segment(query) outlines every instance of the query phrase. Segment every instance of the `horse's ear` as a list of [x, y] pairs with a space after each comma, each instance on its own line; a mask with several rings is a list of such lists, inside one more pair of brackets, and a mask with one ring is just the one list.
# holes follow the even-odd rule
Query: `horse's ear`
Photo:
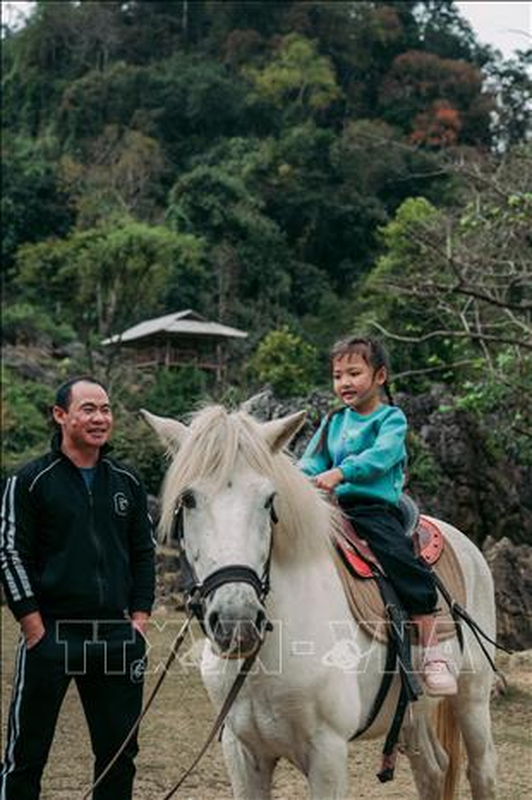
[[175, 453], [182, 445], [188, 435], [188, 430], [186, 426], [180, 422], [171, 418], [163, 417], [155, 415], [144, 409], [140, 409], [140, 413], [144, 419], [156, 433], [163, 444]]
[[303, 425], [306, 417], [307, 412], [304, 410], [291, 415], [261, 424], [261, 430], [264, 437], [272, 452], [276, 452], [283, 448], [293, 437]]
[[270, 394], [270, 390], [265, 390], [256, 394], [249, 398], [240, 405], [240, 410], [248, 414], [253, 415], [254, 411], [256, 410], [256, 406], [260, 404], [264, 400], [268, 398]]

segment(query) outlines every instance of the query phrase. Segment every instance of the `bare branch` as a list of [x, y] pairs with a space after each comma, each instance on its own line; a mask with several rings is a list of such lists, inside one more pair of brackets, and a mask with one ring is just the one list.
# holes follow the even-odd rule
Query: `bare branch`
[[393, 340], [412, 343], [419, 343], [436, 338], [449, 338], [470, 339], [474, 341], [495, 342], [501, 344], [515, 345], [532, 351], [532, 341], [529, 342], [508, 337], [502, 337], [493, 335], [476, 333], [464, 331], [442, 330], [433, 331], [427, 334], [417, 337], [410, 337], [392, 333], [375, 321], [371, 321], [370, 324], [378, 330], [385, 336]]
[[406, 371], [398, 373], [394, 373], [394, 380], [412, 376], [457, 369], [463, 366], [470, 366], [477, 363], [477, 359], [467, 359], [443, 365]]
[[[468, 270], [468, 265], [453, 255], [450, 247], [449, 238], [447, 236], [445, 249], [437, 244], [433, 239], [422, 237], [412, 233], [410, 238], [418, 243], [429, 247], [441, 257], [453, 271], [457, 278], [457, 282], [451, 285], [439, 284], [434, 283], [433, 287], [440, 291], [449, 291], [469, 295], [490, 304], [500, 308], [508, 308], [518, 311], [532, 311], [532, 303], [513, 303], [509, 301], [501, 301], [485, 291], [481, 291], [468, 285], [465, 280], [462, 271]], [[532, 276], [529, 276], [529, 281], [532, 281]]]
[[514, 303], [507, 301], [500, 300], [491, 295], [470, 286], [466, 284], [452, 283], [447, 284], [430, 281], [423, 283], [418, 283], [418, 288], [398, 282], [387, 280], [375, 284], [383, 288], [394, 288], [403, 291], [403, 294], [420, 297], [426, 297], [428, 292], [433, 292], [456, 293], [471, 297], [490, 305], [504, 310], [508, 309], [513, 311], [524, 312], [532, 311], [532, 303]]

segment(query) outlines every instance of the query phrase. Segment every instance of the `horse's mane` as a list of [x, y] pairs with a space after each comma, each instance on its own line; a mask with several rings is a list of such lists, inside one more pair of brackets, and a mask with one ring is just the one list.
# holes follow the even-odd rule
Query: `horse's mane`
[[311, 558], [323, 553], [324, 546], [329, 544], [328, 532], [340, 524], [340, 513], [323, 497], [287, 454], [280, 452], [273, 455], [263, 436], [260, 423], [243, 411], [229, 413], [221, 405], [204, 408], [194, 416], [188, 429], [189, 434], [169, 467], [163, 485], [160, 530], [166, 540], [171, 534], [175, 510], [182, 495], [195, 484], [204, 480], [212, 481], [215, 489], [229, 482], [239, 459], [243, 459], [252, 469], [271, 480], [276, 490], [275, 504], [278, 521], [275, 528], [274, 555], [282, 559], [296, 553], [298, 558]]

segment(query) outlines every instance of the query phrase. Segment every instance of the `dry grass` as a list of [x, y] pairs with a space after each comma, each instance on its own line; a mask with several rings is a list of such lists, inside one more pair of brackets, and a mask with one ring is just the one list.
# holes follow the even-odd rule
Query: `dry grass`
[[[149, 713], [142, 727], [135, 800], [155, 800], [163, 795], [192, 760], [212, 724], [213, 713], [196, 670], [176, 664], [167, 677], [153, 708]], [[499, 797], [503, 800], [523, 800], [532, 796], [532, 676], [523, 669], [510, 674], [508, 693], [493, 702], [494, 733], [499, 759]], [[89, 739], [75, 688], [71, 687], [66, 698], [43, 783], [42, 800], [76, 800], [90, 781], [91, 764]], [[408, 800], [416, 796], [406, 759], [400, 758], [395, 780], [383, 786], [374, 778], [380, 762], [380, 742], [352, 744], [350, 760], [350, 799], [385, 800], [389, 798]], [[183, 800], [230, 800], [230, 791], [220, 746], [217, 742], [177, 796]], [[2, 751], [10, 695], [17, 628], [6, 609], [2, 613]], [[295, 800], [306, 797], [305, 780], [289, 765], [281, 764], [275, 775], [275, 800]], [[156, 634], [151, 633], [152, 650], [150, 656], [151, 667], [165, 659], [168, 646], [176, 631], [177, 618], [159, 617], [171, 623]], [[466, 781], [462, 778], [459, 800], [470, 797]], [[148, 677], [148, 690], [156, 679], [152, 671]]]

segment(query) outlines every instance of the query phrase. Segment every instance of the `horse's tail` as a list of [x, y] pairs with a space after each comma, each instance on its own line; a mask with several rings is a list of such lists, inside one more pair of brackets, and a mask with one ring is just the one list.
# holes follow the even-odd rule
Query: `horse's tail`
[[461, 752], [461, 739], [460, 732], [453, 709], [449, 700], [445, 699], [438, 704], [436, 712], [436, 732], [440, 742], [447, 754], [449, 759], [448, 768], [446, 772], [442, 797], [443, 800], [453, 800], [458, 786], [460, 772]]

